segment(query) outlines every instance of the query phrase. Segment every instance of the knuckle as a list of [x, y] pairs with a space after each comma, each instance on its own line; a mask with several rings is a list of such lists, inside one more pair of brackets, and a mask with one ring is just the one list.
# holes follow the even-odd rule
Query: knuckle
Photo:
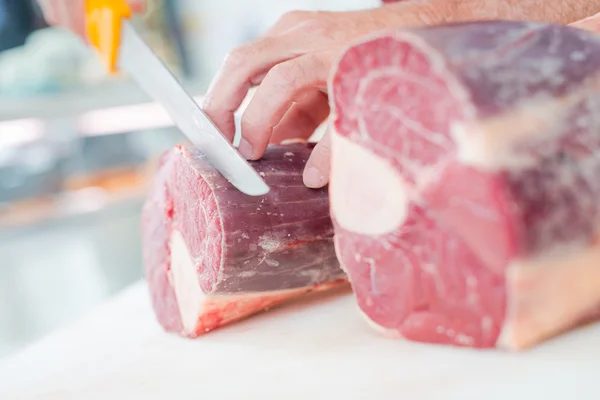
[[294, 11], [289, 11], [283, 14], [280, 19], [281, 22], [290, 23], [295, 23], [303, 21], [306, 17], [306, 15], [310, 13], [306, 11], [296, 10], [292, 10]]
[[245, 64], [252, 53], [252, 48], [253, 44], [248, 44], [240, 46], [235, 48], [227, 54], [225, 61], [225, 66], [232, 67], [236, 68], [241, 66]]
[[[243, 114], [242, 119], [242, 124], [245, 128], [249, 128], [253, 130], [259, 127], [261, 124], [257, 117], [254, 113], [250, 111], [250, 112], [247, 111]], [[247, 132], [246, 131], [245, 135], [247, 139], [253, 140], [252, 136], [247, 134]], [[250, 137], [248, 138], [249, 135]]]
[[279, 64], [278, 64], [273, 67], [269, 73], [270, 82], [273, 86], [282, 87], [290, 85], [294, 83], [297, 79], [298, 74], [300, 72], [296, 62], [291, 61]]
[[288, 89], [292, 88], [296, 90], [300, 89], [304, 86], [310, 86], [318, 84], [321, 80], [325, 81], [327, 77], [327, 72], [329, 71], [327, 62], [318, 54], [310, 53], [298, 58], [275, 65], [267, 75], [268, 84], [275, 87]]
[[319, 34], [326, 32], [328, 29], [328, 13], [320, 11], [291, 11], [285, 14], [279, 21], [283, 24], [297, 27], [308, 33]]
[[310, 16], [306, 18], [303, 24], [304, 30], [310, 33], [315, 36], [321, 36], [326, 39], [336, 33], [336, 29], [340, 22], [339, 18], [333, 15], [329, 12], [323, 11], [313, 11]]
[[270, 37], [266, 37], [237, 47], [228, 53], [224, 62], [227, 67], [237, 69], [252, 64], [252, 61], [256, 56], [261, 54], [273, 47], [277, 42], [277, 38]]
[[329, 28], [325, 20], [316, 16], [308, 19], [303, 22], [303, 27], [306, 31], [319, 36], [326, 33]]

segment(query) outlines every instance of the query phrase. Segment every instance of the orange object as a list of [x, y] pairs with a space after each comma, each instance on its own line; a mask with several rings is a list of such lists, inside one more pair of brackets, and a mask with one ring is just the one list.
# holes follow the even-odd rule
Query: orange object
[[123, 19], [130, 19], [132, 15], [132, 11], [127, 0], [86, 0], [86, 31], [89, 41], [99, 54], [110, 73], [117, 73], [116, 65], [120, 46], [122, 25]]

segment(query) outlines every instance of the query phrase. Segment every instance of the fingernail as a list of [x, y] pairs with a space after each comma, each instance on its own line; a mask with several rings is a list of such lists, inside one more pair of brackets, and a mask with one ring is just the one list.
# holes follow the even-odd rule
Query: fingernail
[[212, 100], [212, 96], [209, 96], [211, 95], [207, 93], [202, 100], [201, 105], [200, 103], [201, 110], [202, 108], [205, 112], [210, 106], [211, 100]]
[[242, 137], [239, 144], [238, 149], [241, 155], [247, 159], [252, 160], [253, 158], [253, 149], [249, 142], [248, 142]]
[[321, 172], [321, 171], [314, 167], [309, 167], [305, 172], [303, 176], [303, 180], [305, 185], [310, 188], [318, 188], [322, 187], [325, 177]]

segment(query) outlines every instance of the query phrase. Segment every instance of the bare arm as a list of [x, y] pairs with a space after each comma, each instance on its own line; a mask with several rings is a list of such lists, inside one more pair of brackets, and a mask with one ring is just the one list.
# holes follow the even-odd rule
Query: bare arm
[[453, 6], [453, 12], [457, 15], [463, 15], [468, 16], [472, 19], [498, 19], [552, 22], [564, 24], [568, 24], [600, 12], [600, 1], [596, 0], [505, 0], [501, 1], [469, 0], [458, 1], [452, 0]]
[[[204, 108], [227, 137], [232, 138], [234, 133], [233, 113], [240, 105], [251, 86], [259, 87], [243, 116], [240, 152], [249, 159], [261, 158], [269, 142], [276, 142], [290, 138], [308, 138], [329, 113], [326, 93], [329, 70], [340, 51], [350, 43], [370, 33], [384, 29], [415, 27], [457, 22], [498, 19], [542, 21], [566, 24], [600, 12], [600, 0], [408, 0], [384, 5], [375, 9], [350, 12], [295, 12], [286, 14], [267, 33], [257, 40], [234, 50], [227, 58], [207, 94]], [[305, 183], [313, 188], [327, 184], [329, 173], [329, 144], [327, 134], [315, 149], [305, 171]]]

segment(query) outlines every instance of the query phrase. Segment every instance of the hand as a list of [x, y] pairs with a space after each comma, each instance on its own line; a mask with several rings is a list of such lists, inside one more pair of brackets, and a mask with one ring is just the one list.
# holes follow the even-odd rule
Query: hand
[[[60, 25], [69, 29], [83, 38], [85, 38], [85, 6], [86, 0], [38, 0], [43, 12], [45, 18], [48, 23], [54, 25]], [[133, 12], [136, 13], [143, 12], [145, 0], [128, 0]]]
[[[525, 2], [518, 0], [409, 0], [388, 4], [376, 9], [351, 12], [292, 12], [285, 15], [260, 39], [236, 49], [228, 56], [208, 91], [203, 108], [228, 139], [234, 138], [234, 115], [251, 86], [259, 86], [242, 118], [242, 139], [239, 150], [248, 159], [259, 159], [270, 142], [278, 143], [287, 138], [308, 138], [319, 124], [327, 118], [329, 111], [326, 94], [329, 71], [342, 49], [366, 34], [387, 28], [404, 28], [483, 19], [527, 19], [567, 23], [599, 11], [600, 0], [572, 2], [552, 0], [553, 7], [545, 7], [546, 2]], [[327, 184], [329, 177], [329, 135], [325, 135], [313, 151], [304, 173], [305, 184], [310, 187], [321, 187]]]
[[[307, 12], [297, 11], [286, 14], [265, 34], [256, 41], [240, 47], [229, 54], [207, 93], [203, 108], [228, 139], [232, 140], [235, 133], [234, 114], [252, 86], [259, 86], [242, 117], [242, 138], [239, 149], [241, 154], [251, 160], [260, 159], [269, 143], [276, 143], [293, 138], [308, 139], [319, 125], [328, 117], [327, 80], [332, 65], [345, 46], [369, 33], [393, 27], [421, 26], [443, 21], [444, 10], [436, 11], [423, 2], [416, 5], [408, 1], [369, 10], [349, 12]], [[304, 172], [304, 183], [310, 187], [321, 187], [327, 185], [329, 174], [329, 135], [325, 135], [313, 151]]]

